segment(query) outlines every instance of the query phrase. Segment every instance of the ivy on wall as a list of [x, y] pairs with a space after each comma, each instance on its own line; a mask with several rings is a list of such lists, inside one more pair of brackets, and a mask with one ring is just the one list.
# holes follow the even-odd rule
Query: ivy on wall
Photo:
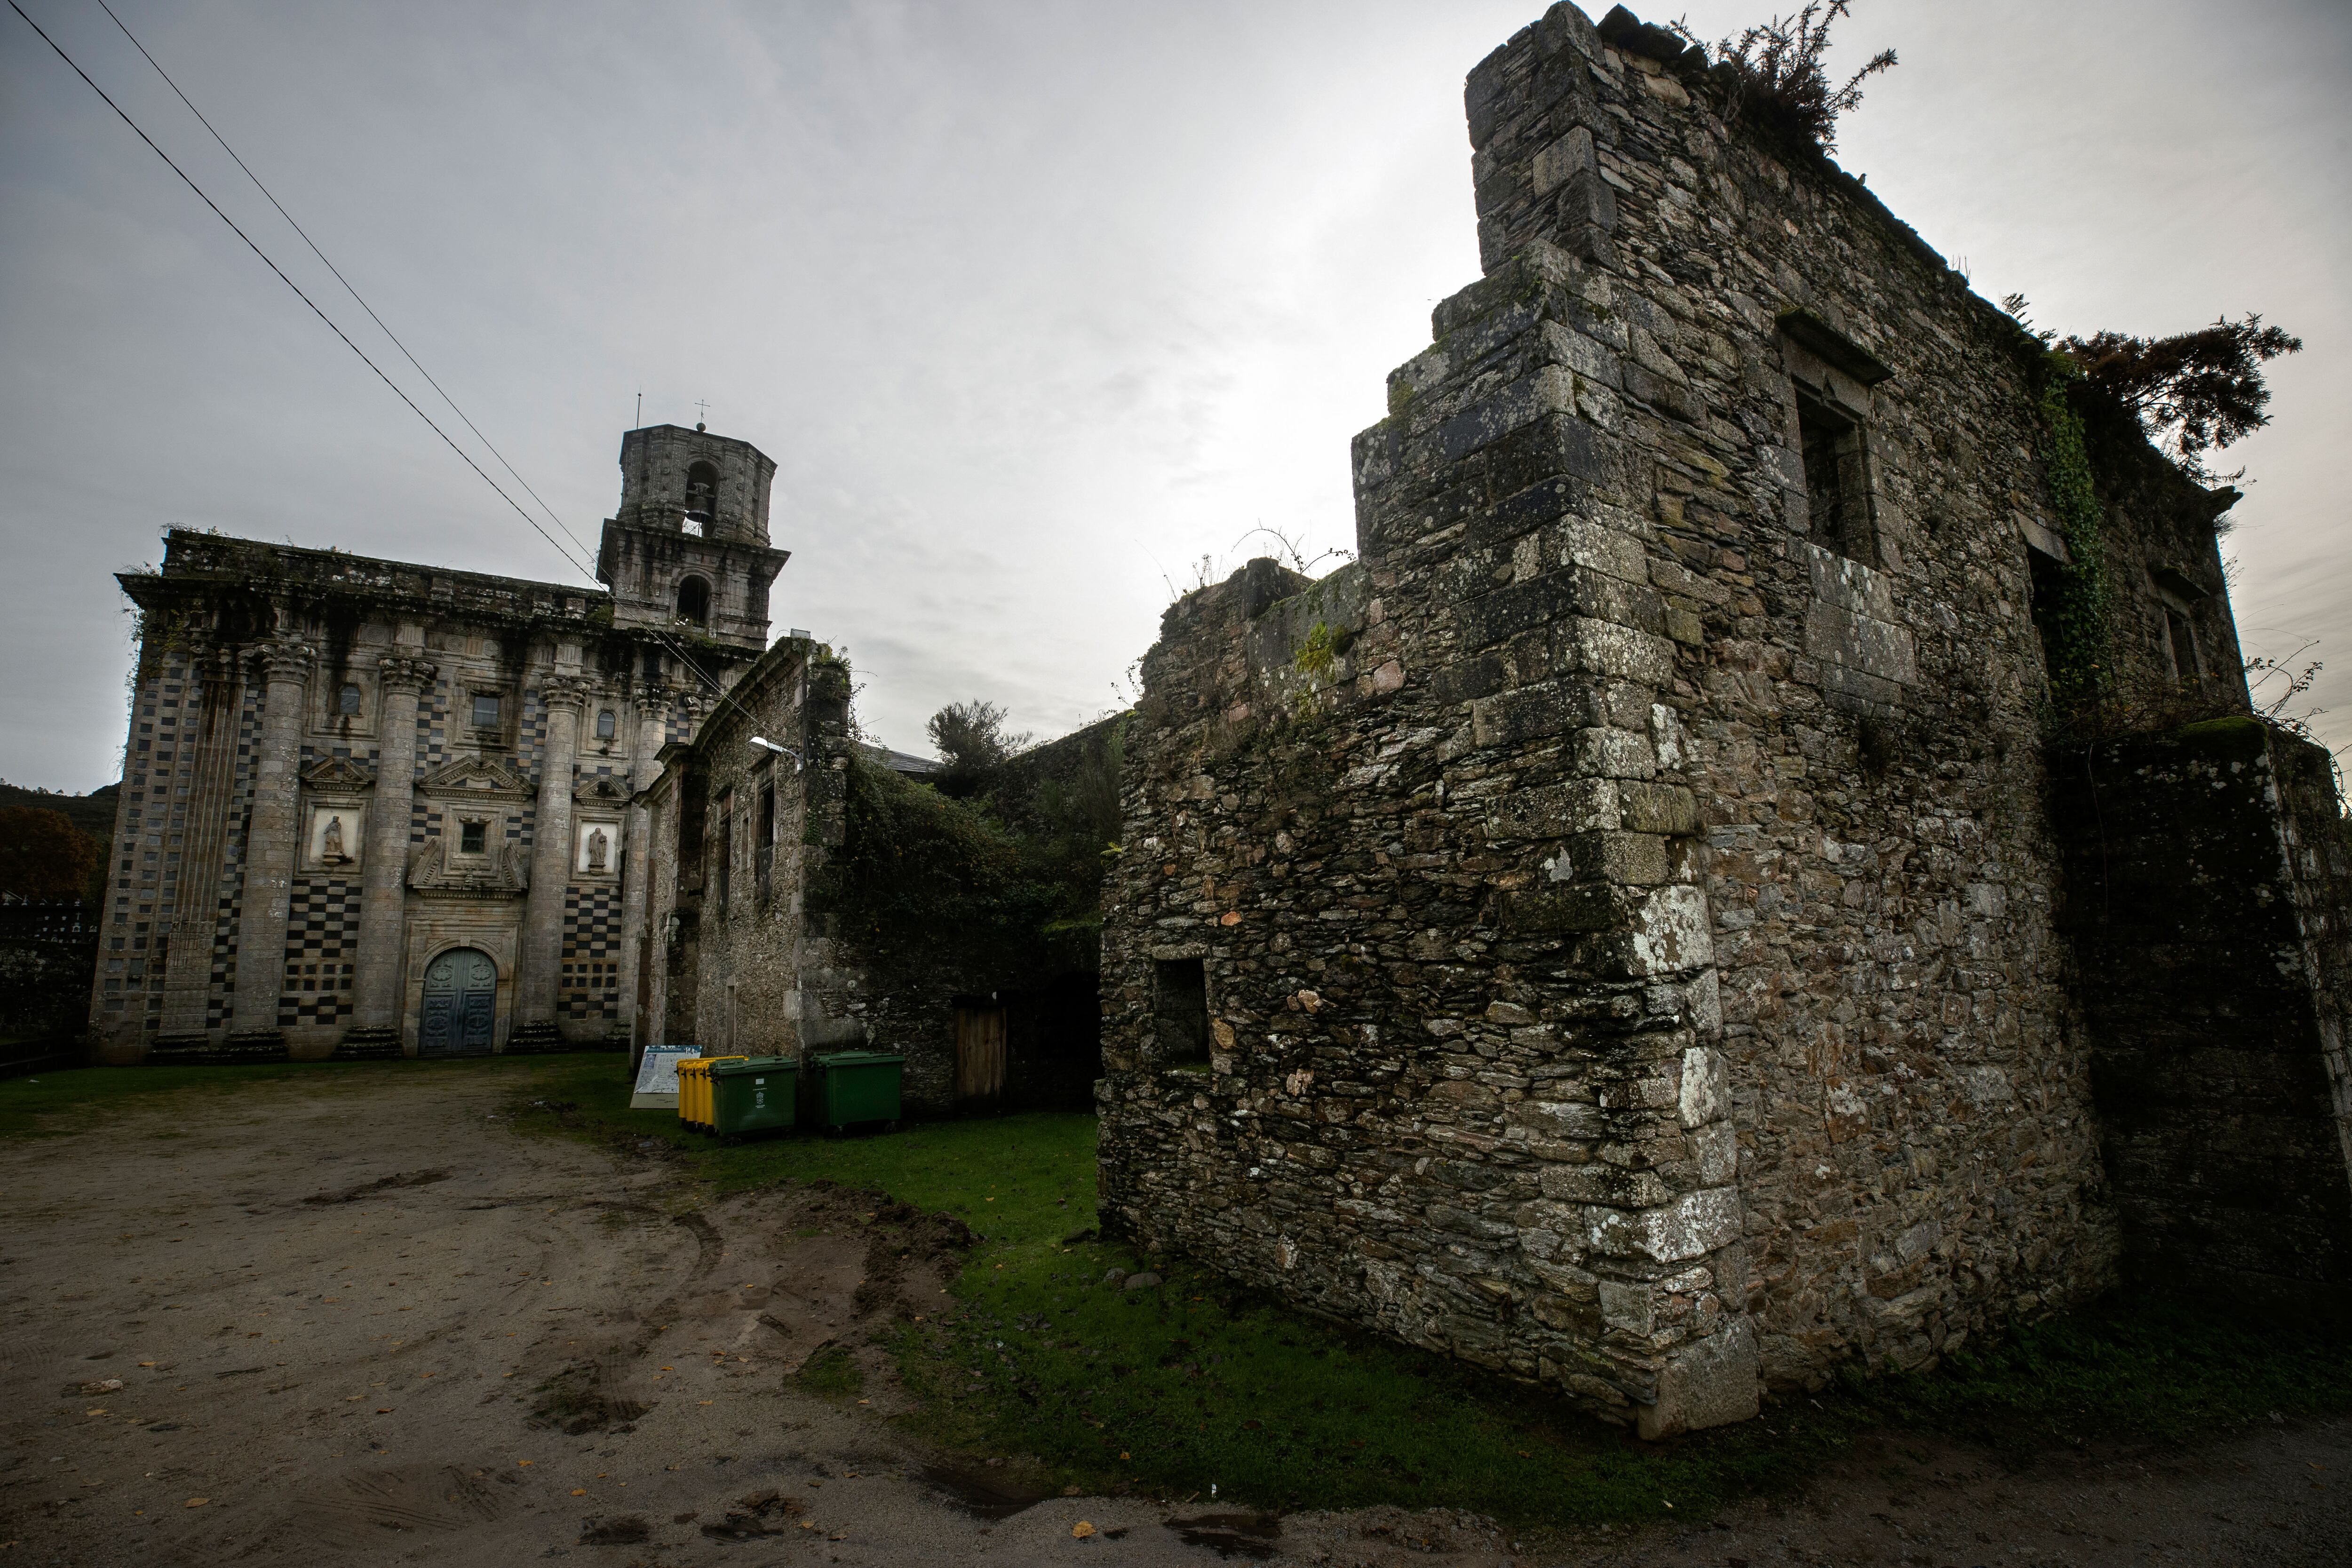
[[2044, 430], [2042, 457], [2049, 492], [2072, 563], [2058, 569], [2059, 592], [2049, 614], [2052, 695], [2061, 708], [2077, 710], [2100, 706], [2113, 698], [2116, 687], [2113, 665], [2112, 585], [2107, 567], [2101, 510], [2095, 492], [2083, 421], [2070, 403], [2070, 387], [2083, 374], [2065, 354], [2051, 353], [2044, 354], [2037, 407]]

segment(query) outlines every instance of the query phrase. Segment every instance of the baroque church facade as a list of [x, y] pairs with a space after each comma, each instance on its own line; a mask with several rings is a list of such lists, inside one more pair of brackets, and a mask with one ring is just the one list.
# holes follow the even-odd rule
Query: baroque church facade
[[691, 738], [699, 718], [767, 646], [769, 587], [789, 555], [769, 542], [772, 460], [744, 441], [666, 424], [625, 434], [621, 504], [604, 526], [596, 567], [603, 592], [173, 529], [160, 569], [119, 578], [142, 617], [122, 787], [90, 1013], [97, 1058], [114, 1063], [190, 1056], [457, 1055], [625, 1042], [637, 1023], [644, 963], [646, 817], [632, 798], [655, 774], [661, 748]]

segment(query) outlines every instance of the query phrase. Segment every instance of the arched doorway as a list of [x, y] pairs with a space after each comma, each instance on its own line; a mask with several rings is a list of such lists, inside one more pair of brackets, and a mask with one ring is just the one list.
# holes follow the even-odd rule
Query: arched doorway
[[476, 949], [461, 948], [443, 952], [430, 963], [425, 979], [419, 1043], [420, 1056], [449, 1056], [489, 1054], [492, 1045], [497, 988], [497, 966], [488, 955]]

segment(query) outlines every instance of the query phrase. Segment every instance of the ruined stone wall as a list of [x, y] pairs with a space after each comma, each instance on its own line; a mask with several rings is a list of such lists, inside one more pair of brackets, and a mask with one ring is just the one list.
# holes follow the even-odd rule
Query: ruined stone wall
[[[843, 839], [845, 783], [855, 750], [848, 733], [847, 668], [814, 644], [794, 640], [778, 644], [707, 716], [692, 744], [674, 751], [659, 783], [646, 796], [655, 848], [651, 928], [665, 948], [653, 1002], [659, 1036], [670, 1043], [699, 1046], [705, 1053], [792, 1054], [864, 1047], [904, 1053], [903, 1098], [911, 1114], [941, 1113], [952, 1106], [953, 1045], [949, 994], [912, 975], [877, 976], [835, 916], [810, 908], [809, 883]], [[772, 838], [762, 837], [760, 796], [769, 787], [777, 793]], [[750, 744], [755, 733], [799, 752], [799, 765]], [[672, 914], [678, 916], [678, 937], [667, 936]], [[688, 822], [681, 861], [680, 818]]]
[[2135, 1277], [2152, 1287], [2190, 1290], [2244, 1308], [2341, 1321], [2352, 1276], [2352, 1071], [2347, 1068], [2342, 1013], [2352, 953], [2352, 853], [2325, 752], [2242, 717], [2072, 751], [2055, 764], [2057, 821], [2070, 847], [2065, 922], [2080, 957], [2103, 1143]]
[[[1918, 1365], [1982, 1329], [2080, 1297], [2113, 1279], [2118, 1240], [2100, 1180], [2084, 1048], [2072, 1023], [2035, 720], [2043, 682], [2025, 535], [2055, 531], [2039, 468], [2031, 342], [1863, 191], [1833, 169], [1786, 162], [1725, 124], [1706, 87], [1561, 5], [1478, 67], [1467, 88], [1485, 279], [1436, 309], [1433, 347], [1390, 378], [1390, 417], [1356, 441], [1360, 565], [1307, 589], [1264, 562], [1170, 611], [1131, 731], [1127, 853], [1107, 901], [1103, 1200], [1113, 1222], [1329, 1312], [1560, 1389], [1654, 1433], [1742, 1416], [1766, 1384], [1815, 1385], [1843, 1359]], [[1214, 1043], [1198, 1066], [1171, 1064], [1153, 986], [1194, 959], [1205, 967]], [[1824, 419], [1839, 436], [1830, 487], [1803, 460]]]

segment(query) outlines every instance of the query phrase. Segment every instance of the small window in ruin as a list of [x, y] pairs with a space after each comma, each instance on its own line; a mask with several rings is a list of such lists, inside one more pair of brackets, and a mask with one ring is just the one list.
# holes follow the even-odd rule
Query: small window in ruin
[[661, 656], [658, 650], [649, 647], [643, 650], [642, 666], [642, 679], [647, 682], [658, 682], [662, 678], [663, 671]]
[[1818, 545], [1867, 564], [1877, 564], [1868, 484], [1864, 432], [1858, 421], [1801, 391], [1797, 399], [1803, 468], [1812, 539]]
[[1209, 1054], [1210, 1034], [1204, 966], [1201, 959], [1155, 961], [1153, 996], [1156, 1042], [1161, 1065], [1168, 1066], [1206, 1062]]
[[501, 698], [496, 693], [477, 693], [472, 697], [471, 710], [471, 724], [478, 729], [497, 729], [500, 722]]
[[731, 790], [721, 796], [715, 840], [716, 858], [716, 897], [722, 910], [727, 905], [731, 890], [731, 870], [733, 795]]
[[704, 580], [698, 577], [688, 577], [679, 584], [677, 597], [677, 614], [678, 618], [698, 626], [707, 624], [709, 609], [709, 586]]
[[487, 823], [482, 821], [465, 821], [460, 826], [460, 852], [469, 854], [481, 854], [487, 852]]
[[339, 697], [339, 713], [347, 716], [356, 716], [362, 711], [362, 691], [356, 684], [347, 683], [341, 687]]
[[2038, 550], [2028, 550], [2031, 593], [2030, 608], [2042, 649], [2046, 678], [2054, 685], [2059, 682], [2063, 647], [2058, 609], [2063, 595], [2063, 566]]
[[2202, 671], [2193, 624], [2187, 614], [2170, 604], [2164, 606], [2168, 649], [2176, 683], [2184, 689], [2193, 691], [2202, 687]]
[[617, 721], [615, 713], [610, 710], [603, 710], [598, 712], [595, 723], [595, 733], [597, 740], [607, 741], [614, 739], [616, 733]]
[[773, 784], [761, 786], [759, 797], [758, 824], [755, 843], [755, 872], [759, 897], [764, 900], [770, 894], [776, 833], [776, 793]]

